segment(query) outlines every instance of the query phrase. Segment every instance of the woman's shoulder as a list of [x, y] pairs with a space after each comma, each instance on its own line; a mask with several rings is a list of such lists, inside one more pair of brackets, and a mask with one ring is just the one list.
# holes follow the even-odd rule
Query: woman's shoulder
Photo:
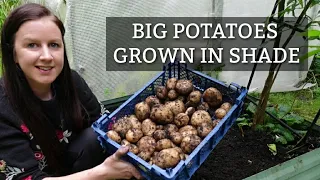
[[85, 84], [85, 81], [81, 75], [75, 70], [71, 69], [71, 76], [76, 86], [83, 85], [84, 82]]

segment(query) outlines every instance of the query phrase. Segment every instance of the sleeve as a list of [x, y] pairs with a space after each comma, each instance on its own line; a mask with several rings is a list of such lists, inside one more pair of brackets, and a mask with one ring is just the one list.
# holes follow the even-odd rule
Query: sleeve
[[35, 155], [29, 144], [29, 140], [27, 136], [20, 130], [15, 127], [8, 124], [7, 121], [0, 120], [0, 179], [13, 180], [17, 179], [26, 180], [40, 180], [49, 175], [40, 170], [38, 161], [36, 160]]
[[75, 83], [78, 95], [80, 99], [81, 104], [82, 104], [89, 116], [87, 122], [84, 122], [88, 124], [88, 126], [89, 126], [101, 116], [101, 106], [95, 95], [93, 93], [86, 82], [76, 71], [72, 70], [73, 78], [75, 81]]

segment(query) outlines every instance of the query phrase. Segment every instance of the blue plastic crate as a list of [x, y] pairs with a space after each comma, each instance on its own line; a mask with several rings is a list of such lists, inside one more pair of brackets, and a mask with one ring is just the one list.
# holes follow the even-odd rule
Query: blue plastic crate
[[[197, 147], [188, 157], [186, 160], [181, 160], [176, 167], [172, 168], [163, 169], [155, 165], [151, 165], [136, 155], [130, 152], [127, 155], [124, 159], [135, 165], [142, 175], [147, 179], [189, 179], [205, 160], [211, 152], [223, 137], [239, 116], [242, 109], [245, 97], [247, 93], [247, 89], [234, 83], [227, 85], [213, 78], [188, 68], [183, 64], [174, 63], [164, 66], [164, 70], [146, 84], [147, 85], [138, 91], [112, 113], [109, 115], [105, 114], [96, 121], [92, 126], [95, 131], [98, 135], [98, 139], [103, 147], [111, 154], [115, 152], [120, 146], [120, 145], [107, 137], [106, 132], [110, 129], [112, 124], [120, 118], [126, 115], [134, 114], [134, 110], [135, 104], [145, 100], [149, 95], [154, 95], [155, 89], [157, 86], [164, 85], [168, 78], [175, 77], [179, 79], [187, 79], [191, 80], [196, 88], [202, 92], [209, 87], [215, 87], [223, 94], [223, 101], [231, 102], [233, 105], [224, 118], [219, 123], [202, 141]], [[213, 110], [209, 113], [212, 115]], [[212, 118], [215, 119], [214, 115]]]

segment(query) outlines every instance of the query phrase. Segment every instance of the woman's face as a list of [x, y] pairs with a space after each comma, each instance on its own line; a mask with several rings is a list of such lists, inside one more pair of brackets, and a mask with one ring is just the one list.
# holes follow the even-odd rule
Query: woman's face
[[64, 62], [64, 46], [61, 32], [57, 25], [52, 21], [52, 17], [46, 17], [36, 20], [28, 21], [21, 25], [15, 36], [14, 48], [15, 52], [15, 61], [21, 68], [29, 83], [32, 88], [41, 88], [50, 85], [57, 77], [61, 72], [63, 68]]

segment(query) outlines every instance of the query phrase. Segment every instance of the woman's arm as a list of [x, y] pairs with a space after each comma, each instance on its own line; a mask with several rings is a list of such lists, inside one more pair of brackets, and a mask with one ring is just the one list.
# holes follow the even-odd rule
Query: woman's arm
[[142, 179], [142, 177], [138, 171], [129, 163], [122, 160], [121, 161], [121, 157], [125, 155], [128, 151], [128, 147], [121, 147], [120, 149], [116, 151], [113, 155], [109, 157], [101, 164], [93, 168], [83, 171], [66, 176], [62, 177], [49, 177], [42, 179], [45, 180], [97, 180], [118, 179], [131, 179], [129, 178], [134, 177], [137, 179]]
[[38, 153], [31, 149], [29, 139], [28, 140], [29, 130], [24, 126], [19, 129], [12, 125], [7, 121], [0, 119], [0, 179], [19, 179], [23, 180], [27, 179], [38, 180], [42, 179], [49, 180], [51, 179], [56, 180], [77, 180], [81, 179], [92, 180], [121, 179], [127, 179], [133, 177], [133, 176], [140, 180], [141, 176], [134, 166], [127, 162], [120, 159], [128, 152], [128, 147], [123, 147], [121, 148], [99, 165], [90, 169], [66, 176], [62, 177], [51, 177], [40, 169], [38, 160], [35, 158], [43, 158], [45, 156], [39, 157], [40, 149]]
[[[44, 167], [46, 160], [42, 153], [40, 149], [34, 151], [30, 146], [30, 140], [29, 140], [32, 136], [29, 130], [25, 125], [21, 125], [20, 129], [14, 125], [10, 120], [10, 122], [2, 117], [0, 119], [0, 179], [28, 179], [37, 180], [42, 179], [49, 175], [39, 169]], [[39, 166], [39, 162], [44, 162], [42, 167]]]

